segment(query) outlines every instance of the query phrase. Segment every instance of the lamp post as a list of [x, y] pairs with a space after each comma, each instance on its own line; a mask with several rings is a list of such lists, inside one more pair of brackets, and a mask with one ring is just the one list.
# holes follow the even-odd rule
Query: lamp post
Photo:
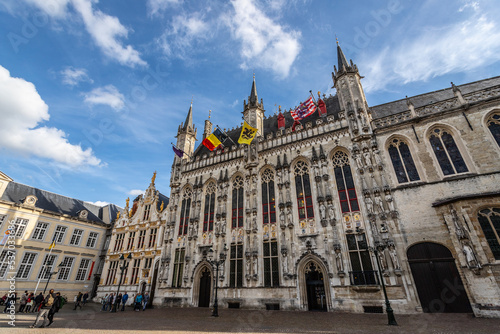
[[377, 264], [380, 279], [385, 299], [387, 318], [388, 316], [388, 325], [397, 326], [398, 324], [396, 321], [395, 317], [388, 298], [381, 270], [379, 257], [378, 254], [379, 250], [378, 249], [379, 246], [383, 251], [384, 247], [385, 246], [379, 245], [375, 247], [370, 247], [369, 250], [373, 252], [375, 256]]
[[208, 261], [211, 265], [213, 270], [215, 266], [215, 270], [216, 272], [215, 287], [215, 294], [213, 311], [212, 316], [214, 317], [218, 317], [218, 280], [219, 266], [223, 265], [225, 261], [226, 257], [226, 251], [227, 249], [225, 244], [223, 250], [219, 255], [219, 259], [214, 259], [214, 250], [211, 248], [208, 253]]
[[[43, 292], [43, 295], [45, 295], [45, 293], [51, 278], [53, 275], [58, 273], [58, 271], [54, 271], [49, 273], [49, 277], [47, 281], [46, 285]], [[58, 266], [59, 271], [60, 269], [63, 265], [62, 261]]]
[[119, 283], [117, 291], [115, 296], [115, 300], [113, 304], [113, 308], [112, 308], [111, 312], [116, 312], [117, 310], [117, 308], [118, 296], [122, 281], [123, 274], [124, 270], [128, 268], [129, 262], [132, 258], [132, 256], [130, 252], [126, 259], [122, 253], [119, 259], [121, 262], [122, 260], [122, 264], [120, 268], [121, 270]]

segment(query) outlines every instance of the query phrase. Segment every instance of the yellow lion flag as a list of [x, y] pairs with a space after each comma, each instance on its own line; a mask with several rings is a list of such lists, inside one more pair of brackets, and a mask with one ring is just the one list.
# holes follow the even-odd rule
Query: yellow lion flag
[[240, 144], [246, 144], [250, 145], [250, 144], [256, 135], [258, 129], [251, 126], [244, 121], [244, 125], [241, 132], [238, 142]]

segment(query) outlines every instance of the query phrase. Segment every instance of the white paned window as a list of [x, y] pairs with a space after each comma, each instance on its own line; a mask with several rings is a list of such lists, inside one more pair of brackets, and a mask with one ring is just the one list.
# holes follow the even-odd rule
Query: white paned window
[[60, 280], [68, 280], [69, 276], [72, 266], [74, 259], [73, 257], [65, 257], [63, 260], [59, 269], [59, 273], [58, 278]]
[[32, 237], [32, 239], [39, 240], [43, 240], [44, 238], [49, 225], [48, 223], [42, 222], [38, 222], [34, 230]]
[[54, 234], [53, 241], [54, 239], [56, 243], [62, 243], [64, 239], [65, 234], [67, 230], [67, 227], [65, 226], [57, 226]]
[[13, 225], [14, 225], [14, 232], [16, 237], [21, 238], [24, 234], [26, 227], [29, 221], [28, 219], [18, 218], [17, 218]]
[[7, 215], [1, 215], [0, 213], [0, 228], [7, 219]]
[[0, 278], [4, 277], [7, 271], [10, 262], [12, 264], [15, 259], [15, 251], [3, 250], [0, 256]]
[[74, 229], [72, 236], [71, 235], [70, 245], [74, 245], [78, 246], [80, 244], [82, 237], [84, 231], [80, 229]]
[[22, 279], [27, 279], [29, 276], [29, 274], [34, 263], [37, 253], [26, 252], [23, 257], [19, 267], [17, 273], [16, 277]]
[[55, 261], [56, 259], [56, 255], [52, 255], [46, 254], [40, 271], [38, 277], [38, 279], [49, 279], [50, 275], [50, 274], [53, 270]]
[[96, 232], [90, 232], [88, 237], [86, 247], [93, 248], [95, 247], [98, 237], [98, 233]]
[[77, 270], [76, 280], [79, 281], [85, 280], [90, 263], [90, 259], [81, 259], [80, 265], [78, 271]]

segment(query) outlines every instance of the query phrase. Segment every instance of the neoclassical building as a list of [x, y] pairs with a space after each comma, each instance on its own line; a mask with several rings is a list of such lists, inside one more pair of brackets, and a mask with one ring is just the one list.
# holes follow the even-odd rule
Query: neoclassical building
[[[121, 279], [120, 293], [127, 292], [131, 298], [138, 293], [148, 292], [153, 298], [157, 279], [157, 273], [160, 265], [159, 260], [163, 242], [166, 208], [170, 200], [155, 188], [156, 171], [149, 186], [143, 195], [139, 195], [129, 207], [129, 199], [127, 199], [125, 208], [119, 212], [111, 232], [111, 237], [97, 294], [98, 298], [112, 292], [116, 293]], [[122, 274], [121, 269], [125, 263], [127, 267]], [[120, 261], [122, 254], [125, 259]], [[130, 255], [130, 259], [126, 258]]]
[[[212, 306], [215, 271], [206, 256], [211, 248], [216, 256], [225, 251], [226, 259], [219, 272], [218, 293], [220, 307], [363, 312], [381, 312], [384, 301], [380, 278], [380, 272], [393, 307], [397, 313], [428, 312], [473, 312], [478, 316], [500, 317], [500, 77], [452, 87], [376, 106], [368, 106], [357, 66], [346, 58], [338, 45], [337, 52], [338, 63], [332, 74], [336, 95], [324, 97], [327, 113], [320, 116], [317, 112], [303, 120], [292, 130], [293, 120], [289, 111], [270, 116], [265, 115], [263, 99], [259, 100], [254, 78], [249, 98], [243, 104], [243, 119], [259, 131], [251, 145], [237, 145], [226, 139], [224, 149], [211, 152], [202, 145], [196, 147], [197, 131], [193, 124], [191, 106], [185, 122], [178, 129], [177, 147], [187, 153], [183, 158], [175, 157], [172, 168], [170, 202], [164, 213], [165, 227], [164, 240], [155, 251], [161, 251], [161, 263], [154, 301], [155, 305]], [[226, 131], [236, 143], [241, 130], [240, 126]], [[212, 123], [208, 119], [204, 125], [203, 139], [212, 133]]]

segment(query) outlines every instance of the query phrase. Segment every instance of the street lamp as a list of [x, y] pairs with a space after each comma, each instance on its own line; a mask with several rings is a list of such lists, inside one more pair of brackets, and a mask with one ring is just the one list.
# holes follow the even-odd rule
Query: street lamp
[[380, 244], [375, 247], [369, 247], [369, 250], [373, 252], [375, 256], [377, 264], [379, 275], [379, 276], [382, 286], [385, 299], [386, 307], [386, 311], [388, 318], [388, 325], [397, 326], [398, 324], [396, 321], [395, 317], [388, 298], [386, 290], [384, 281], [381, 270], [380, 262], [378, 254], [379, 251], [378, 248], [383, 251], [383, 249], [386, 247], [381, 244]]
[[227, 249], [225, 244], [223, 250], [219, 255], [219, 259], [214, 259], [214, 250], [211, 248], [208, 253], [208, 261], [211, 265], [213, 270], [215, 266], [215, 270], [216, 272], [215, 287], [215, 294], [213, 311], [212, 316], [214, 317], [218, 317], [218, 280], [219, 266], [223, 265], [225, 261], [226, 257], [226, 251]]
[[[46, 285], [43, 292], [43, 295], [45, 295], [45, 293], [51, 278], [53, 275], [58, 273], [58, 271], [54, 271], [49, 273], [49, 277], [47, 281]], [[63, 267], [63, 263], [61, 262], [58, 266], [59, 267], [57, 267], [60, 271], [61, 267]]]
[[117, 308], [118, 296], [122, 281], [123, 274], [124, 270], [128, 268], [129, 262], [132, 258], [132, 254], [130, 252], [126, 259], [122, 253], [119, 259], [121, 262], [122, 260], [122, 264], [120, 268], [121, 270], [119, 283], [117, 291], [115, 296], [115, 300], [113, 304], [113, 308], [112, 308], [111, 312], [116, 312], [117, 310]]

